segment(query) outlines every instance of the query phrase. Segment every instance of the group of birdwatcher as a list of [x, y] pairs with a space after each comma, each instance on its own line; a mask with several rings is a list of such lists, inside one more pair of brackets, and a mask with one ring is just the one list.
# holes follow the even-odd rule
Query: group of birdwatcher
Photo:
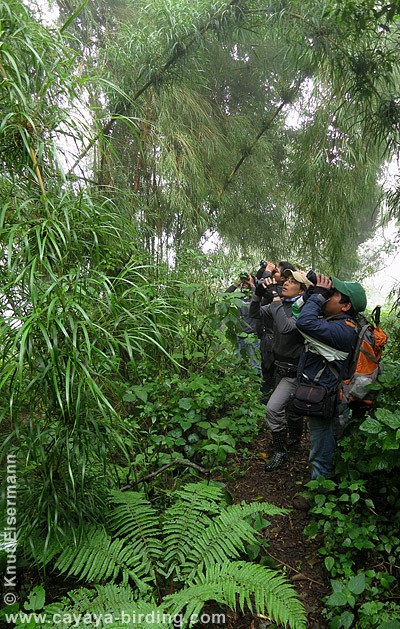
[[[340, 395], [340, 385], [349, 375], [350, 364], [359, 333], [358, 317], [367, 307], [366, 293], [360, 283], [353, 281], [344, 281], [312, 271], [306, 273], [285, 261], [275, 263], [263, 261], [255, 276], [243, 274], [238, 282], [229, 287], [226, 292], [232, 292], [240, 288], [242, 305], [237, 309], [242, 332], [238, 337], [238, 350], [242, 358], [247, 351], [250, 364], [262, 376], [261, 399], [266, 405], [266, 423], [271, 433], [273, 453], [267, 460], [265, 468], [268, 472], [278, 469], [285, 464], [288, 448], [299, 447], [306, 419], [308, 426], [310, 447], [309, 458], [312, 479], [329, 476], [334, 470], [333, 456], [337, 441], [341, 437], [349, 415], [348, 401]], [[255, 334], [258, 342], [247, 342], [246, 334]]]

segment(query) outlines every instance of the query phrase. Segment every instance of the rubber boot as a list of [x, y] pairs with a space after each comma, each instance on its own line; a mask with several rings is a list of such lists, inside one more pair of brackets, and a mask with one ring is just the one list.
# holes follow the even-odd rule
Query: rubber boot
[[272, 432], [274, 454], [270, 461], [265, 464], [265, 471], [273, 471], [282, 467], [287, 458], [287, 433], [286, 429], [278, 432]]
[[287, 446], [290, 447], [299, 443], [301, 440], [304, 424], [302, 416], [301, 418], [295, 421], [288, 420], [288, 435]]

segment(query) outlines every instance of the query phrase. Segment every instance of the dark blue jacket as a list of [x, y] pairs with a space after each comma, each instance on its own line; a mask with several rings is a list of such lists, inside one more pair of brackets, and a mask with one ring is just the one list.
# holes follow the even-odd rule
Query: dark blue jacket
[[[349, 357], [344, 360], [335, 360], [329, 363], [337, 373], [342, 373], [342, 379], [347, 376], [347, 367], [357, 336], [355, 323], [345, 314], [326, 319], [322, 318], [321, 309], [326, 300], [322, 295], [314, 294], [308, 298], [301, 311], [296, 323], [298, 329], [332, 348], [345, 352], [349, 352]], [[325, 368], [318, 382], [329, 388], [337, 386], [337, 378], [327, 366], [327, 361], [319, 354], [304, 349], [299, 362], [299, 373], [301, 381], [313, 380], [324, 365]]]

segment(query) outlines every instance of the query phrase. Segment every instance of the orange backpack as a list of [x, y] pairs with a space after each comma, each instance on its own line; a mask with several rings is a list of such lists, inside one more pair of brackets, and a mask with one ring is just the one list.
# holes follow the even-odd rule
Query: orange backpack
[[356, 322], [358, 330], [357, 339], [349, 366], [349, 378], [342, 383], [342, 401], [353, 406], [372, 404], [376, 396], [377, 391], [365, 389], [367, 385], [377, 381], [379, 376], [384, 371], [380, 362], [382, 351], [387, 341], [387, 335], [382, 329], [378, 327], [380, 322], [380, 311], [381, 307], [377, 306], [374, 310], [371, 315], [372, 322], [362, 315], [358, 316]]

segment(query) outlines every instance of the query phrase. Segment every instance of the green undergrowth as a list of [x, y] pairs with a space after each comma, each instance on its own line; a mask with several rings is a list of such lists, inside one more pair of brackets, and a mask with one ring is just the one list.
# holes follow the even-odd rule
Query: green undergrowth
[[311, 538], [318, 538], [321, 542], [320, 553], [331, 578], [332, 592], [326, 599], [324, 613], [330, 628], [335, 629], [355, 627], [362, 629], [398, 629], [400, 625], [400, 592], [399, 588], [400, 564], [400, 495], [398, 479], [399, 475], [400, 415], [400, 363], [388, 357], [380, 381], [378, 397], [374, 408], [367, 413], [358, 409], [353, 412], [338, 450], [336, 472], [332, 479], [318, 479], [307, 484], [308, 495], [313, 505], [310, 512], [313, 519], [304, 531]]
[[244, 365], [238, 365], [236, 358], [232, 358], [232, 365], [227, 365], [225, 356], [199, 373], [188, 373], [185, 378], [180, 374], [174, 374], [160, 382], [150, 381], [129, 388], [123, 396], [124, 402], [131, 404], [131, 413], [125, 418], [124, 423], [131, 437], [132, 449], [135, 453], [128, 467], [121, 467], [119, 473], [122, 480], [132, 482], [139, 476], [176, 459], [187, 459], [207, 468], [211, 472], [219, 470], [226, 476], [226, 459], [229, 454], [237, 453], [254, 439], [264, 415], [264, 408], [259, 401], [259, 386], [253, 370]]

